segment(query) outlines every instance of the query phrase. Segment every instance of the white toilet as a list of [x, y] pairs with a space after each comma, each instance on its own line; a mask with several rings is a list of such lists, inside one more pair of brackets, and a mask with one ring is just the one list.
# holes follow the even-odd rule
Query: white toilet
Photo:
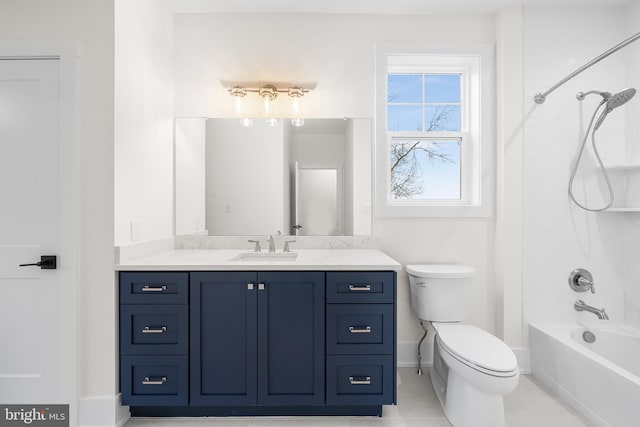
[[504, 342], [487, 332], [474, 326], [459, 324], [466, 317], [470, 290], [474, 271], [471, 267], [455, 264], [406, 265], [410, 281], [412, 310], [420, 320], [430, 321], [436, 333], [433, 358], [434, 365], [430, 372], [432, 384], [447, 417], [455, 427], [505, 427], [503, 396], [516, 388], [519, 380], [519, 370], [514, 353]]

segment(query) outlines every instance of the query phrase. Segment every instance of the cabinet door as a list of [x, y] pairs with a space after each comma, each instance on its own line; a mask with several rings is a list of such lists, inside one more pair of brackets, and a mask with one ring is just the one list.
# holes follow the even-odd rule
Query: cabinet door
[[322, 405], [324, 401], [324, 272], [260, 272], [258, 276], [258, 400], [259, 405]]
[[257, 294], [256, 273], [242, 272], [202, 272], [190, 274], [191, 328], [190, 369], [191, 405], [256, 405], [256, 321], [256, 300]]

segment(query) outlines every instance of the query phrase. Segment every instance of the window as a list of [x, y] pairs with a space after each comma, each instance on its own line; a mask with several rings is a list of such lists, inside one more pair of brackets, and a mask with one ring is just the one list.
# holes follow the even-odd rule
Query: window
[[[379, 48], [377, 66], [377, 152], [376, 175], [376, 213], [381, 216], [488, 216], [492, 214], [493, 194], [493, 174], [481, 174], [491, 162], [489, 154], [492, 150], [490, 134], [492, 110], [490, 103], [480, 100], [490, 98], [489, 72], [482, 64], [490, 62], [490, 51], [486, 48], [477, 48], [465, 54], [441, 52], [396, 53], [391, 49]], [[486, 124], [486, 129], [481, 133], [481, 124]]]

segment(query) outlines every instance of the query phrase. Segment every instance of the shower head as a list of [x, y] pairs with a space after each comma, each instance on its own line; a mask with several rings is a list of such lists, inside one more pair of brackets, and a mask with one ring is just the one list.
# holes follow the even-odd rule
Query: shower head
[[632, 88], [628, 88], [621, 91], [606, 98], [603, 96], [606, 100], [606, 104], [605, 108], [600, 116], [597, 121], [594, 127], [594, 131], [598, 129], [601, 125], [608, 114], [616, 108], [621, 106], [628, 102], [636, 93], [636, 89]]

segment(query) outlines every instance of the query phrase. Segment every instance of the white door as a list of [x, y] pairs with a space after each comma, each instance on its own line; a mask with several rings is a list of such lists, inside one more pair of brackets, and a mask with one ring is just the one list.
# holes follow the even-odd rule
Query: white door
[[318, 168], [296, 167], [296, 228], [296, 235], [337, 235], [341, 234], [338, 211], [338, 168]]
[[[60, 172], [59, 168], [60, 132], [60, 79], [59, 60], [51, 59], [13, 60], [0, 58], [0, 403], [5, 404], [46, 404], [67, 403], [63, 394], [61, 344], [72, 331], [61, 331], [61, 320], [66, 314], [62, 312], [67, 303], [62, 297], [66, 292], [60, 277], [60, 267], [64, 265], [64, 257], [59, 253], [60, 231]], [[58, 255], [58, 269], [42, 269], [37, 266], [20, 267], [19, 264], [39, 262], [42, 255]]]

